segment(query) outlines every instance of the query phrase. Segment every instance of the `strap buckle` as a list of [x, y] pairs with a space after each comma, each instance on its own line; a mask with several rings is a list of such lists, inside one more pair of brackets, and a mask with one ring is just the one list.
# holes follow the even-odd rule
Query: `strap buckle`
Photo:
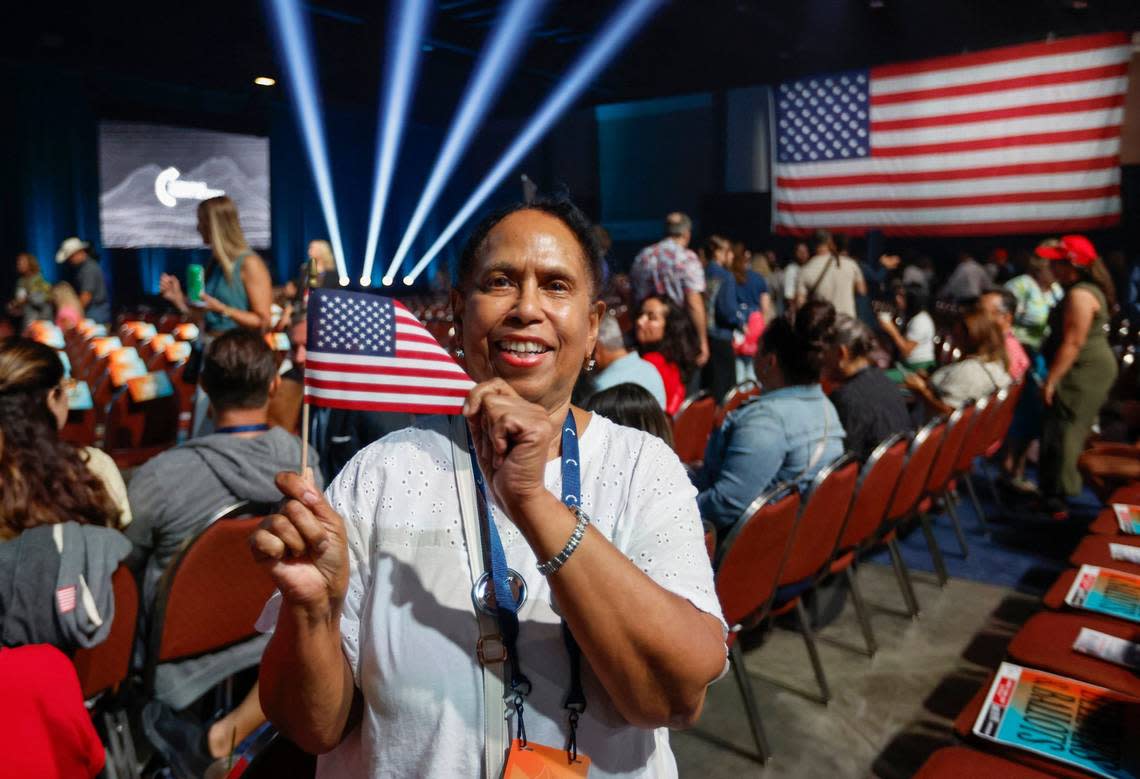
[[502, 663], [506, 661], [508, 657], [507, 647], [501, 635], [497, 633], [479, 637], [476, 648], [478, 660], [484, 665]]

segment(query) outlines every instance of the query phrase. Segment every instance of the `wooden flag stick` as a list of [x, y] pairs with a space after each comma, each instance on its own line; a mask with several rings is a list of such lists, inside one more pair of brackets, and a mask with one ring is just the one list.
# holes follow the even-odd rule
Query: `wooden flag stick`
[[303, 396], [302, 415], [302, 439], [300, 473], [304, 479], [308, 469], [309, 449], [310, 427], [310, 407], [308, 401]]
[[[303, 479], [307, 476], [308, 469], [310, 428], [310, 405], [306, 395], [303, 390], [302, 401], [302, 439], [300, 473]], [[320, 271], [315, 260], [310, 257], [305, 278], [305, 288], [303, 292], [304, 307], [306, 318], [306, 330], [310, 330], [308, 319], [308, 304], [311, 291], [320, 282]], [[308, 374], [303, 373], [303, 386]]]

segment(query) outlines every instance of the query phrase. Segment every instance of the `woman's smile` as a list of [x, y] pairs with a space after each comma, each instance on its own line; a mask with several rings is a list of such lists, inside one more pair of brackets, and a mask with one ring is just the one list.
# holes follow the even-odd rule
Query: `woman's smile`
[[538, 339], [513, 336], [506, 336], [492, 342], [493, 350], [496, 360], [504, 363], [509, 366], [519, 368], [529, 368], [541, 365], [554, 358], [555, 349]]

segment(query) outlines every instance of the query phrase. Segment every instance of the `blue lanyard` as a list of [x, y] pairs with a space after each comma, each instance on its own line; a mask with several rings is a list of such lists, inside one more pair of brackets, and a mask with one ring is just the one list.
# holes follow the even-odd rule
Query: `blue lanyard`
[[216, 428], [214, 432], [221, 434], [233, 434], [249, 432], [262, 432], [270, 430], [270, 425], [263, 423], [261, 424], [254, 424], [238, 425]]
[[[494, 519], [487, 485], [481, 471], [471, 438], [468, 432], [468, 446], [481, 510], [483, 553], [491, 575], [497, 608], [496, 616], [511, 667], [510, 687], [515, 694], [514, 704], [518, 718], [518, 737], [524, 746], [527, 742], [522, 717], [523, 701], [531, 689], [531, 683], [522, 671], [517, 646], [519, 630], [518, 611], [521, 605], [510, 585], [505, 553]], [[561, 430], [561, 446], [562, 502], [568, 507], [580, 506], [581, 475], [577, 429], [573, 411], [569, 410]], [[573, 760], [577, 758], [576, 729], [579, 716], [585, 710], [586, 702], [580, 679], [580, 649], [564, 621], [561, 628], [570, 659], [570, 687], [563, 706], [569, 710], [570, 734], [567, 746]]]

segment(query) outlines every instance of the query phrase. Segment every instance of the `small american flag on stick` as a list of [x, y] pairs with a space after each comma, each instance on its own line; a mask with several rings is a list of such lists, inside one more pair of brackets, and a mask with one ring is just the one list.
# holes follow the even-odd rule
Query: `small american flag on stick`
[[309, 297], [305, 373], [305, 401], [314, 405], [347, 409], [428, 414], [458, 414], [474, 383], [413, 314], [396, 300], [365, 293], [337, 290], [313, 289]]

